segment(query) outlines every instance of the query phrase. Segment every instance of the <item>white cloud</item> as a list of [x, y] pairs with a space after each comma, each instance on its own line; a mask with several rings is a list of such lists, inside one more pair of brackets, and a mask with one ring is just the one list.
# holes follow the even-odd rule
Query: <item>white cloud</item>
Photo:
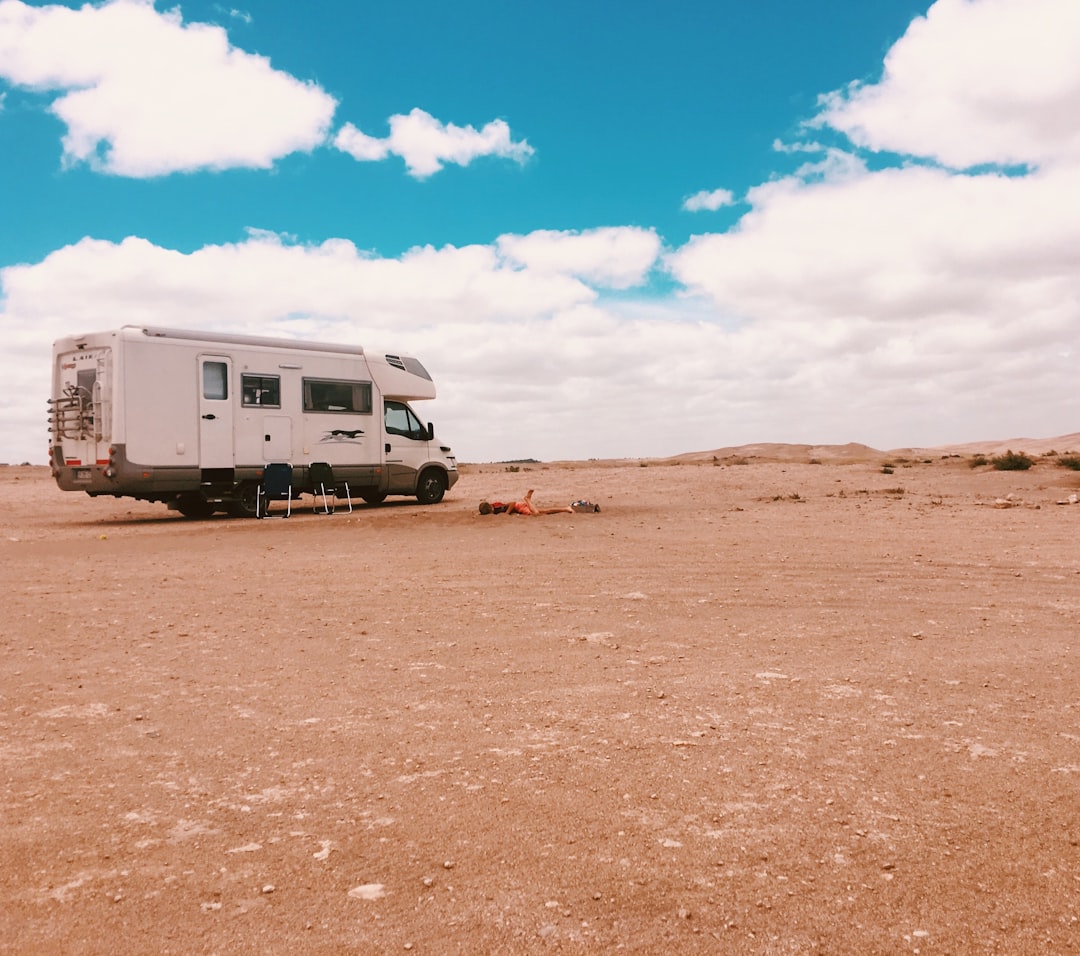
[[785, 154], [791, 154], [803, 152], [810, 153], [822, 152], [824, 148], [821, 144], [815, 141], [801, 140], [789, 143], [777, 138], [772, 142], [772, 149], [777, 152]]
[[86, 162], [100, 171], [132, 177], [148, 177], [176, 172], [239, 166], [265, 168], [289, 152], [310, 150], [325, 142], [336, 105], [335, 100], [317, 86], [273, 69], [267, 59], [231, 47], [224, 29], [206, 24], [183, 24], [179, 10], [158, 14], [150, 0], [121, 0], [75, 9], [59, 6], [31, 7], [17, 0], [0, 0], [0, 77], [15, 85], [46, 91], [63, 90], [50, 108], [68, 126], [63, 142], [66, 163]]
[[[17, 0], [0, 0], [0, 79], [28, 89], [59, 93], [49, 108], [66, 126], [63, 144], [65, 164], [86, 163], [100, 172], [131, 177], [149, 177], [178, 172], [238, 167], [269, 168], [279, 157], [327, 145], [337, 101], [315, 84], [274, 69], [267, 58], [232, 47], [224, 28], [207, 23], [184, 23], [179, 8], [158, 13], [152, 0], [115, 0], [74, 9], [58, 5], [35, 7]], [[479, 128], [443, 123], [419, 108], [390, 118], [387, 138], [371, 137], [347, 122], [333, 138], [333, 146], [362, 161], [379, 161], [393, 154], [403, 158], [411, 176], [424, 179], [451, 163], [465, 166], [481, 156], [495, 156], [523, 163], [535, 152], [525, 140], [513, 140], [508, 123], [498, 118]], [[224, 16], [250, 23], [250, 13], [218, 6]]]
[[[1080, 197], [1080, 171], [1065, 168], [1016, 179], [1000, 175], [958, 176], [934, 169], [914, 167], [839, 177], [808, 184], [794, 178], [771, 183], [750, 192], [753, 208], [730, 233], [697, 237], [668, 259], [674, 275], [689, 288], [710, 296], [722, 308], [762, 322], [850, 320], [874, 322], [879, 328], [894, 322], [913, 324], [941, 321], [965, 311], [987, 325], [1015, 323], [1019, 310], [1037, 302], [1049, 278], [1080, 294], [1080, 277], [1073, 278], [1072, 250], [1080, 247], [1080, 209], [1076, 197]], [[1068, 295], [1059, 298], [1062, 322], [1076, 321]]]
[[1080, 4], [1073, 0], [938, 0], [924, 17], [917, 18], [886, 56], [882, 81], [872, 84], [854, 83], [823, 98], [824, 109], [816, 122], [838, 129], [862, 147], [928, 157], [958, 169], [984, 164], [1033, 164], [1080, 158], [1080, 18]]
[[478, 130], [471, 126], [460, 127], [450, 123], [444, 124], [419, 108], [414, 108], [410, 113], [394, 115], [389, 119], [390, 135], [382, 139], [369, 136], [350, 123], [346, 123], [335, 137], [334, 146], [361, 161], [379, 161], [392, 154], [402, 157], [410, 174], [417, 178], [425, 178], [441, 170], [446, 162], [464, 166], [481, 156], [496, 156], [522, 163], [535, 152], [525, 140], [513, 141], [508, 123], [499, 119], [491, 121]]
[[350, 123], [346, 123], [338, 132], [333, 143], [336, 148], [350, 155], [358, 161], [380, 161], [390, 156], [390, 144], [389, 139], [380, 139], [369, 136]]
[[539, 316], [595, 299], [596, 292], [570, 275], [538, 274], [505, 265], [491, 246], [418, 247], [393, 260], [365, 254], [347, 240], [335, 239], [311, 247], [289, 243], [270, 233], [255, 231], [246, 242], [204, 247], [187, 255], [133, 236], [119, 243], [88, 239], [54, 252], [39, 264], [14, 266], [0, 271], [7, 300], [7, 312], [32, 327], [62, 315], [65, 326], [94, 327], [122, 322], [213, 326], [227, 313], [235, 327], [250, 330], [274, 325], [282, 332], [299, 315], [334, 326], [349, 316], [363, 316], [366, 329], [427, 328], [436, 323], [469, 317], [475, 323]]
[[655, 231], [628, 227], [595, 229], [578, 232], [537, 231], [524, 236], [504, 235], [497, 242], [498, 253], [509, 261], [540, 274], [564, 273], [578, 277], [596, 286], [623, 289], [642, 284], [655, 263], [660, 251], [661, 242]]
[[226, 10], [218, 5], [217, 9], [222, 10], [231, 18], [239, 20], [244, 23], [250, 25], [253, 21], [253, 17], [249, 12], [235, 8], [229, 8]]
[[367, 332], [412, 335], [444, 323], [464, 323], [488, 333], [491, 323], [533, 323], [596, 301], [599, 288], [625, 288], [642, 279], [660, 252], [656, 235], [641, 229], [608, 230], [585, 234], [502, 236], [494, 246], [417, 247], [392, 260], [360, 251], [348, 240], [334, 239], [315, 245], [298, 245], [266, 231], [253, 229], [245, 242], [206, 246], [187, 255], [133, 236], [118, 243], [87, 239], [55, 251], [38, 264], [10, 266], [0, 271], [6, 307], [1, 315], [9, 329], [23, 331], [30, 343], [81, 329], [144, 323], [214, 328], [225, 314], [236, 332], [272, 329], [284, 334], [302, 327], [306, 334], [353, 334], [352, 321], [361, 316]]
[[715, 211], [722, 207], [733, 204], [735, 200], [734, 194], [726, 189], [718, 189], [710, 191], [700, 191], [689, 197], [683, 203], [682, 208], [687, 211]]

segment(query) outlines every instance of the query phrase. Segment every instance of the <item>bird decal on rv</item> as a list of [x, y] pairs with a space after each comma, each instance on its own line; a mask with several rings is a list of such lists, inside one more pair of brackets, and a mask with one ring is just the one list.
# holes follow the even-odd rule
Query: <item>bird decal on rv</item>
[[346, 430], [348, 429], [334, 429], [324, 433], [323, 437], [320, 439], [320, 443], [332, 442], [339, 443], [359, 442], [359, 437], [365, 432], [361, 429]]

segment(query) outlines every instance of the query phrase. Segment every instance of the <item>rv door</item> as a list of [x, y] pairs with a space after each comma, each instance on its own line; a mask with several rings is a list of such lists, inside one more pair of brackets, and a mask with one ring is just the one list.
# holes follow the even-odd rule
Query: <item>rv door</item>
[[232, 364], [228, 356], [203, 354], [199, 356], [199, 438], [200, 446], [199, 450], [200, 468], [205, 469], [230, 469], [234, 467], [233, 437]]
[[390, 493], [410, 494], [415, 490], [418, 473], [430, 459], [428, 444], [429, 438], [428, 430], [406, 403], [394, 400], [386, 400], [384, 404], [385, 451]]

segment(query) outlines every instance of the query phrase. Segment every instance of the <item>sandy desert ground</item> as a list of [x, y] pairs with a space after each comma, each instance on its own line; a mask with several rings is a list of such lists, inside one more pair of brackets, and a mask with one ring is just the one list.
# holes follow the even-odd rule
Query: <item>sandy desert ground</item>
[[[0, 553], [5, 584], [0, 646], [0, 951], [7, 953], [496, 953], [1029, 954], [1080, 952], [1080, 503], [1080, 475], [1043, 456], [1029, 472], [1000, 472], [937, 452], [887, 456], [851, 449], [729, 450], [668, 461], [472, 466], [440, 506], [395, 503], [322, 517], [306, 505], [287, 520], [183, 519], [161, 506], [59, 493], [44, 468], [0, 468]], [[477, 515], [480, 498], [515, 496], [532, 486], [541, 505], [589, 497], [602, 513], [531, 518]]]

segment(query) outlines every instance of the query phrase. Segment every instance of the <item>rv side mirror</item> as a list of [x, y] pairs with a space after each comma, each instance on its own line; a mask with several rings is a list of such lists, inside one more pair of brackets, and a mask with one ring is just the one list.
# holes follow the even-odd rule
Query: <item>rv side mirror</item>
[[434, 441], [434, 428], [433, 423], [429, 422], [427, 425], [426, 441]]

